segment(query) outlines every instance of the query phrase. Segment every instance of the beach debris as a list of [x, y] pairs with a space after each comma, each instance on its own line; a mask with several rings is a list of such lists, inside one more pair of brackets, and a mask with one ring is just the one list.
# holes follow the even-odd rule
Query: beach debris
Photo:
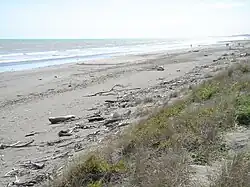
[[[84, 96], [85, 97], [101, 96], [115, 95], [116, 93], [113, 92], [129, 91], [141, 89], [142, 88], [127, 88], [127, 89], [124, 87], [127, 87], [120, 84], [115, 84], [117, 85], [114, 85], [111, 89], [107, 91], [103, 91], [88, 95]], [[126, 89], [115, 89], [116, 87], [125, 88]]]
[[38, 182], [34, 181], [30, 181], [24, 182], [16, 181], [12, 183], [7, 186], [11, 186], [11, 185], [23, 187], [29, 186], [33, 186]]
[[89, 111], [97, 110], [99, 108], [93, 107], [86, 110]]
[[58, 132], [58, 136], [60, 137], [67, 136], [71, 136], [72, 134], [73, 133], [69, 130], [62, 130]]
[[98, 130], [92, 133], [87, 135], [87, 139], [90, 140], [94, 137], [100, 134], [100, 132], [102, 131]]
[[62, 130], [58, 132], [58, 136], [61, 137], [65, 136], [69, 136], [73, 135], [73, 132], [77, 130], [78, 128], [79, 130], [79, 126], [75, 125], [77, 126], [75, 126], [71, 128], [66, 130]]
[[19, 174], [20, 170], [19, 172], [19, 169], [17, 169], [13, 168], [13, 169], [10, 170], [12, 171], [8, 171], [3, 177], [13, 177]]
[[117, 105], [119, 107], [125, 108], [127, 104], [130, 100], [126, 99], [117, 100], [119, 99], [115, 100], [105, 100], [105, 104], [109, 105], [107, 106], [113, 105]]
[[157, 66], [157, 71], [164, 71], [165, 70], [163, 66], [159, 66], [158, 68]]
[[245, 57], [250, 55], [250, 54], [246, 53], [242, 53], [241, 55], [240, 53], [240, 57]]
[[127, 122], [120, 122], [118, 125], [114, 126], [109, 129], [111, 131], [117, 128], [123, 127], [128, 125], [131, 123]]
[[120, 101], [117, 100], [105, 100], [105, 103], [116, 103]]
[[120, 118], [121, 115], [117, 112], [115, 112], [110, 115], [112, 119]]
[[231, 62], [236, 62], [236, 59], [234, 58], [229, 61]]
[[209, 65], [202, 65], [201, 68], [209, 68]]
[[43, 181], [48, 178], [50, 177], [48, 175], [44, 175], [44, 174], [42, 175], [38, 175], [34, 178], [32, 180], [21, 182], [21, 181], [16, 175], [15, 178], [16, 178], [14, 182], [12, 182], [7, 185], [8, 187], [11, 186], [23, 187], [34, 186], [34, 185], [39, 183]]
[[151, 69], [153, 70], [160, 71], [164, 71], [165, 70], [163, 66], [156, 66]]
[[81, 124], [76, 124], [75, 127], [75, 129], [90, 129], [97, 128], [93, 125], [89, 125]]
[[69, 155], [70, 151], [68, 151], [63, 153], [62, 153], [52, 157], [46, 157], [40, 160], [37, 160], [36, 163], [38, 163], [43, 162], [43, 163], [49, 160], [54, 160], [59, 158], [63, 158], [69, 156], [71, 155]]
[[21, 164], [21, 166], [29, 169], [35, 169], [33, 170], [43, 169], [45, 167], [45, 163], [37, 163], [30, 161], [27, 163]]
[[40, 133], [36, 132], [33, 131], [29, 133], [24, 136], [27, 137], [33, 136]]
[[99, 113], [98, 113], [94, 114], [94, 115], [89, 117], [88, 120], [91, 124], [91, 122], [101, 121], [105, 120], [104, 116], [103, 118]]
[[198, 50], [193, 50], [193, 52], [199, 52], [201, 50], [196, 49]]
[[62, 139], [58, 139], [58, 140], [47, 142], [47, 145], [50, 146], [55, 146], [53, 145], [58, 144], [64, 142], [64, 140]]
[[78, 144], [77, 142], [74, 146], [74, 151], [77, 152], [78, 152], [84, 149], [83, 145], [82, 144], [78, 142]]
[[59, 77], [55, 75], [54, 78], [58, 78]]
[[132, 111], [130, 110], [126, 111], [123, 115], [125, 117], [129, 117], [131, 115]]
[[49, 117], [49, 122], [50, 120], [51, 124], [56, 124], [62, 122], [71, 120], [76, 119], [76, 116], [74, 115], [68, 115], [64, 116], [52, 117]]
[[114, 119], [109, 119], [105, 121], [103, 125], [107, 127], [114, 126], [112, 124], [119, 121], [124, 120], [121, 118], [112, 118]]
[[66, 147], [70, 145], [75, 143], [76, 142], [72, 141], [71, 142], [58, 146], [58, 148]]
[[13, 144], [8, 145], [6, 144], [0, 144], [0, 149], [11, 148], [20, 148], [28, 146], [34, 142], [33, 138], [32, 140], [29, 141], [25, 143], [20, 143], [20, 141], [17, 142]]
[[178, 72], [180, 72], [180, 69], [175, 70]]
[[102, 121], [106, 119], [105, 118], [101, 116], [97, 117], [99, 116], [95, 117], [93, 117], [88, 119], [89, 123], [90, 122]]
[[42, 78], [37, 79], [40, 80], [42, 80]]
[[71, 85], [70, 83], [68, 86], [69, 88], [73, 86]]

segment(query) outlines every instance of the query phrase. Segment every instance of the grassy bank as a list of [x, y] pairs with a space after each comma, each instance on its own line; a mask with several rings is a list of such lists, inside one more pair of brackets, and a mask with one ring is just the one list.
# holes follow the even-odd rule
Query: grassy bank
[[237, 64], [211, 79], [196, 87], [190, 88], [187, 96], [180, 99], [170, 106], [167, 106], [146, 120], [143, 121], [127, 132], [114, 143], [108, 147], [79, 159], [74, 165], [69, 167], [65, 173], [50, 185], [53, 187], [73, 187], [86, 186], [90, 187], [113, 186], [141, 186], [145, 187], [162, 186], [194, 186], [193, 179], [194, 173], [189, 166], [193, 165], [206, 166], [212, 165], [216, 161], [229, 160], [215, 178], [211, 180], [211, 186], [216, 187], [226, 187], [240, 186], [245, 187], [249, 186], [249, 178], [250, 166], [248, 152], [242, 152], [235, 154], [233, 158], [228, 157], [229, 148], [224, 139], [224, 134], [229, 131], [233, 131], [237, 126], [248, 127], [250, 123], [250, 66], [247, 64]]

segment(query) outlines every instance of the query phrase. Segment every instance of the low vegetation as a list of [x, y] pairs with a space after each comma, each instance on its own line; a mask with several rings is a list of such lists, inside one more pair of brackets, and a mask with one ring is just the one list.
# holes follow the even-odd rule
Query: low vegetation
[[[91, 187], [114, 186], [140, 186], [144, 187], [163, 186], [171, 187], [184, 186], [194, 186], [192, 178], [194, 173], [190, 170], [190, 165], [210, 165], [216, 161], [224, 159], [228, 159], [228, 152], [229, 148], [224, 140], [223, 135], [228, 131], [232, 131], [237, 124], [246, 127], [250, 124], [250, 66], [247, 64], [238, 64], [221, 73], [215, 77], [192, 89], [187, 97], [180, 99], [173, 104], [162, 109], [158, 112], [147, 119], [141, 122], [127, 132], [114, 143], [103, 151], [97, 151], [89, 156], [81, 158], [72, 166], [67, 169], [69, 170], [50, 185], [53, 187], [75, 187], [86, 186]], [[228, 162], [215, 180], [211, 181], [211, 187], [247, 187], [250, 183], [249, 177], [250, 165], [248, 152], [235, 155], [235, 158]]]

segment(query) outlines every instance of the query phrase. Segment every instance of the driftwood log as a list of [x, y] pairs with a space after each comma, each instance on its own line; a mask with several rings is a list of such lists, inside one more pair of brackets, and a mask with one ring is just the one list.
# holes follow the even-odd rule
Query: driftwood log
[[49, 117], [49, 122], [50, 120], [51, 124], [55, 124], [66, 121], [75, 119], [77, 117], [74, 115], [67, 115], [65, 116], [51, 117]]

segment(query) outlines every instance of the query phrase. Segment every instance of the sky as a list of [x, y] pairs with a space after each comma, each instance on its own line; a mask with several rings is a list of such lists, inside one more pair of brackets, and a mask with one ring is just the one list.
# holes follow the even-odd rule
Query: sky
[[250, 0], [0, 0], [0, 38], [166, 38], [189, 37], [220, 36], [250, 33], [250, 26], [249, 22], [250, 12]]

